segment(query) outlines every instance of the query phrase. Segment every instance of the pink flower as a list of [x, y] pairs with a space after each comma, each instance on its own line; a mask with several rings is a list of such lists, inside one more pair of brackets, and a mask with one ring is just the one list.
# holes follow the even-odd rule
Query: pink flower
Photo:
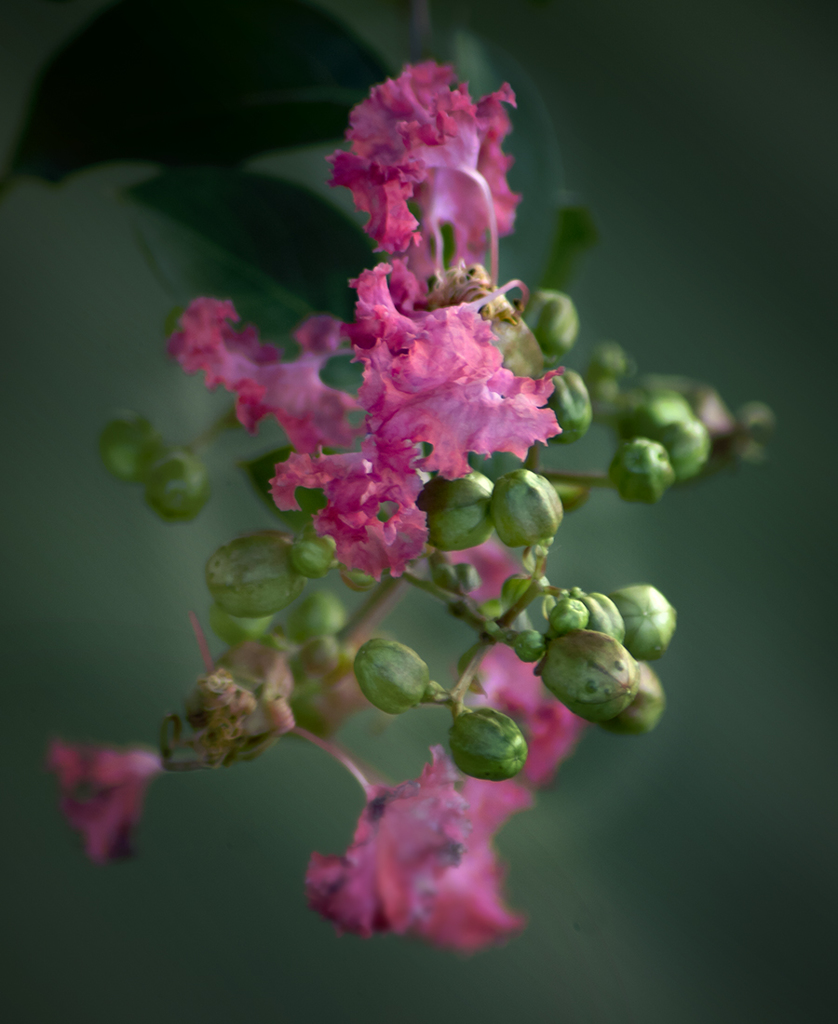
[[57, 739], [51, 742], [48, 752], [47, 769], [57, 774], [61, 793], [60, 808], [71, 827], [83, 834], [86, 854], [94, 863], [102, 864], [132, 855], [132, 832], [139, 820], [146, 788], [153, 777], [163, 770], [158, 754], [141, 749], [118, 750], [102, 747], [69, 744]]
[[467, 562], [473, 565], [481, 579], [481, 586], [470, 595], [480, 603], [493, 598], [499, 598], [503, 583], [508, 577], [521, 571], [521, 565], [513, 556], [511, 550], [503, 545], [493, 536], [486, 541], [471, 549], [450, 552], [448, 557], [453, 564]]
[[[314, 519], [316, 531], [335, 538], [338, 558], [351, 568], [360, 568], [378, 578], [385, 569], [398, 576], [410, 560], [421, 554], [427, 536], [425, 515], [414, 504], [423, 483], [418, 472], [435, 470], [451, 480], [469, 473], [468, 452], [510, 451], [524, 459], [530, 445], [560, 432], [554, 414], [545, 405], [552, 390], [552, 371], [539, 380], [518, 376], [502, 367], [502, 355], [494, 344], [491, 325], [465, 303], [424, 312], [409, 309], [421, 294], [417, 281], [400, 260], [394, 262], [399, 309], [386, 279], [392, 268], [385, 263], [364, 272], [353, 285], [357, 288], [356, 321], [345, 327], [365, 368], [358, 401], [366, 411], [367, 438], [360, 453], [304, 459], [293, 456], [279, 465], [272, 486], [278, 508], [296, 509], [295, 487], [323, 487], [329, 504]], [[394, 502], [397, 511], [383, 524], [377, 519], [382, 502]], [[433, 446], [432, 452], [423, 458], [417, 445], [423, 441]]]
[[347, 422], [346, 413], [358, 408], [356, 401], [346, 393], [330, 388], [321, 381], [319, 372], [340, 344], [340, 322], [328, 315], [311, 316], [294, 332], [303, 352], [295, 361], [282, 364], [280, 351], [273, 345], [260, 343], [256, 329], [250, 324], [237, 332], [230, 324], [239, 320], [232, 302], [200, 297], [192, 301], [181, 318], [182, 329], [172, 334], [167, 349], [189, 374], [204, 369], [206, 386], [211, 389], [220, 384], [237, 395], [236, 413], [241, 423], [253, 434], [260, 419], [269, 414], [275, 415], [296, 451], [313, 452], [321, 445], [349, 446], [358, 432]]
[[544, 786], [550, 782], [560, 762], [571, 754], [587, 723], [574, 714], [545, 689], [539, 678], [534, 674], [532, 665], [521, 662], [509, 647], [499, 644], [491, 650], [482, 663], [480, 678], [486, 697], [475, 698], [475, 703], [487, 704], [518, 720], [524, 730], [528, 745], [528, 758], [523, 770], [525, 776], [533, 785]]
[[462, 792], [469, 805], [468, 815], [472, 828], [467, 844], [467, 850], [459, 864], [448, 869], [440, 878], [430, 914], [415, 926], [414, 933], [437, 945], [471, 953], [487, 946], [501, 943], [520, 931], [526, 923], [524, 915], [511, 912], [502, 898], [501, 889], [505, 873], [491, 842], [493, 835], [511, 815], [532, 805], [532, 793], [510, 780], [498, 783], [468, 778]]
[[432, 748], [433, 764], [425, 766], [419, 779], [393, 788], [371, 786], [367, 804], [359, 820], [353, 842], [344, 856], [312, 854], [306, 877], [306, 890], [309, 906], [334, 923], [339, 934], [349, 932], [366, 938], [381, 930], [403, 934], [429, 914], [440, 876], [460, 860], [467, 831], [466, 802], [453, 787], [459, 776], [440, 746]]
[[[369, 98], [357, 105], [350, 114], [350, 152], [338, 151], [329, 158], [333, 166], [332, 184], [350, 187], [357, 208], [371, 214], [366, 229], [382, 250], [392, 253], [408, 251], [412, 269], [427, 278], [441, 263], [441, 225], [452, 225], [455, 243], [454, 261], [483, 262], [487, 233], [494, 239], [512, 231], [516, 206], [521, 197], [510, 192], [505, 175], [513, 159], [501, 153], [501, 142], [512, 127], [501, 103], [516, 104], [509, 85], [473, 104], [465, 83], [452, 88], [453, 70], [430, 61], [406, 68], [399, 77], [372, 88]], [[406, 205], [411, 198], [419, 205], [427, 238], [416, 229], [420, 226]], [[430, 238], [434, 241], [437, 259], [431, 258]]]

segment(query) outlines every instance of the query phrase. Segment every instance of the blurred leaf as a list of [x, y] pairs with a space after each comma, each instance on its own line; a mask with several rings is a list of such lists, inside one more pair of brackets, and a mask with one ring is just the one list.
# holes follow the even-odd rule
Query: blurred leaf
[[599, 236], [590, 212], [586, 207], [568, 207], [560, 208], [558, 213], [552, 249], [540, 287], [559, 290], [565, 290], [568, 283], [578, 268], [579, 259], [584, 252], [598, 242]]
[[278, 509], [270, 493], [270, 481], [276, 474], [276, 463], [285, 461], [293, 450], [290, 445], [271, 451], [252, 461], [239, 463], [240, 467], [244, 469], [255, 490], [270, 509], [289, 527], [297, 533], [309, 524], [314, 513], [326, 505], [326, 500], [322, 490], [298, 487], [295, 494], [302, 510], [282, 511]]
[[166, 172], [125, 192], [135, 211], [138, 230], [147, 255], [175, 301], [184, 305], [201, 293], [232, 299], [243, 319], [255, 323], [265, 336], [275, 338], [288, 332], [302, 317], [312, 312], [328, 312], [344, 320], [352, 317], [353, 295], [348, 286], [349, 279], [374, 262], [369, 241], [358, 226], [325, 201], [300, 186], [262, 175], [222, 168], [186, 168]]
[[98, 16], [56, 56], [39, 81], [12, 165], [12, 171], [58, 181], [72, 171], [107, 160], [126, 159], [148, 160], [171, 165], [202, 164], [233, 165], [256, 153], [341, 137], [349, 111], [386, 72], [378, 58], [331, 16], [292, 0], [125, 0]]

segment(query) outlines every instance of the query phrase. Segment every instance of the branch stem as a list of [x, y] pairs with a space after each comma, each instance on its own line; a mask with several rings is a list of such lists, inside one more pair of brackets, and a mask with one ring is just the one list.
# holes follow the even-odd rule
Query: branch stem
[[569, 472], [549, 470], [542, 470], [541, 475], [553, 482], [559, 483], [576, 484], [589, 487], [614, 487], [607, 473], [594, 471], [590, 472]]
[[239, 428], [241, 425], [236, 416], [235, 406], [232, 406], [191, 442], [184, 447], [196, 455], [211, 445], [221, 433], [227, 430]]

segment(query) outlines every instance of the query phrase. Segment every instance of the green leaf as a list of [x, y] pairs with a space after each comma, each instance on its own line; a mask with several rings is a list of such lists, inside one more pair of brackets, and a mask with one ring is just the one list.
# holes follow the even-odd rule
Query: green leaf
[[552, 249], [540, 287], [546, 289], [565, 290], [568, 283], [578, 268], [580, 258], [584, 252], [598, 242], [599, 236], [590, 211], [585, 207], [568, 207], [561, 208], [558, 212]]
[[342, 319], [351, 319], [354, 296], [347, 283], [374, 262], [370, 243], [360, 228], [334, 207], [302, 187], [270, 177], [232, 169], [212, 168], [187, 168], [168, 171], [125, 192], [132, 205], [141, 242], [153, 266], [176, 303], [185, 305], [198, 294], [232, 299], [243, 320], [254, 322], [266, 337], [280, 338], [310, 312], [328, 312]]
[[252, 461], [239, 463], [256, 491], [269, 508], [291, 529], [298, 532], [310, 524], [313, 514], [327, 504], [322, 490], [298, 487], [295, 493], [302, 510], [282, 511], [278, 509], [270, 493], [270, 481], [276, 474], [276, 464], [285, 461], [293, 450], [289, 445], [271, 451]]
[[170, 165], [207, 164], [231, 166], [253, 155], [286, 147], [339, 138], [346, 127], [349, 109], [388, 73], [377, 57], [331, 16], [293, 0], [125, 0], [98, 16], [54, 58], [38, 83], [12, 164], [12, 173], [33, 174], [57, 182], [70, 172], [105, 161], [123, 159], [147, 160]]

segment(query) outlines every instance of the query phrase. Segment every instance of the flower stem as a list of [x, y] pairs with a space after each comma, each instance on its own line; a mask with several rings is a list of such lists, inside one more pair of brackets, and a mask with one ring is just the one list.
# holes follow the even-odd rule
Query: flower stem
[[185, 446], [191, 453], [196, 454], [210, 446], [220, 434], [227, 430], [239, 428], [241, 425], [236, 416], [235, 406], [232, 406], [213, 423], [203, 431], [191, 442]]
[[461, 619], [478, 631], [483, 632], [489, 620], [479, 612], [468, 598], [448, 592], [431, 581], [423, 579], [406, 570], [402, 578], [409, 584], [430, 594], [448, 605], [452, 615]]
[[489, 638], [485, 638], [480, 641], [474, 654], [451, 692], [452, 711], [456, 715], [462, 708], [463, 699], [485, 656], [489, 649], [495, 642]]
[[542, 470], [541, 474], [548, 480], [559, 483], [576, 484], [589, 487], [614, 487], [607, 473], [603, 472], [568, 472], [548, 470]]
[[329, 754], [349, 771], [361, 786], [368, 798], [372, 791], [372, 785], [353, 761], [340, 747], [315, 735], [302, 727], [296, 726], [289, 733], [299, 736], [317, 746]]
[[360, 646], [374, 629], [389, 613], [401, 599], [405, 591], [401, 584], [403, 579], [390, 577], [382, 580], [372, 591], [368, 597], [350, 617], [347, 623], [338, 634], [338, 640], [350, 646]]

